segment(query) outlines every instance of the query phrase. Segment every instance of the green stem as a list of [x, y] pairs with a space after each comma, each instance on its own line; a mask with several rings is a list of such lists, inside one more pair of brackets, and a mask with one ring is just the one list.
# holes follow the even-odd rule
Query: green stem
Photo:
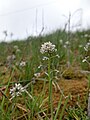
[[51, 68], [50, 67], [51, 63], [51, 59], [49, 57], [48, 64], [48, 74], [49, 86], [49, 104], [48, 102], [51, 114], [51, 116], [52, 120], [53, 120], [53, 107], [52, 94], [52, 81], [50, 73]]

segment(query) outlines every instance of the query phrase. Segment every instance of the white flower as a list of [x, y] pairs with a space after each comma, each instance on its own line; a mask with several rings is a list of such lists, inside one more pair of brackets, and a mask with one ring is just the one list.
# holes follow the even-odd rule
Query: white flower
[[41, 74], [39, 73], [35, 73], [34, 76], [38, 78], [38, 76], [39, 78]]
[[82, 62], [86, 62], [86, 59], [83, 59]]
[[58, 73], [59, 73], [59, 70], [55, 69], [55, 72]]
[[88, 42], [87, 45], [90, 46], [90, 42]]
[[23, 88], [22, 85], [19, 83], [18, 85], [16, 82], [14, 87], [10, 89], [11, 99], [12, 99], [17, 96], [22, 95], [22, 92], [26, 91], [25, 90], [24, 86]]
[[18, 47], [17, 44], [16, 46], [15, 44], [14, 49], [16, 49], [17, 51]]
[[56, 57], [59, 58], [61, 57], [57, 54]]
[[63, 42], [63, 40], [61, 39], [59, 41], [61, 45]]
[[43, 60], [48, 60], [49, 58], [45, 56], [44, 56], [42, 60], [45, 61]]
[[90, 47], [90, 42], [89, 42], [85, 45], [84, 50], [87, 51], [88, 51]]
[[69, 41], [66, 41], [65, 44], [68, 45], [70, 44]]
[[62, 47], [67, 48], [67, 46], [65, 45]]
[[26, 66], [26, 62], [22, 61], [21, 61], [19, 65], [21, 67], [22, 67]]
[[87, 62], [87, 59], [90, 57], [88, 56], [86, 57], [84, 57], [86, 58], [81, 61], [83, 62]]
[[42, 54], [47, 53], [51, 53], [56, 52], [55, 45], [53, 45], [50, 41], [48, 42], [47, 42], [43, 44], [42, 45], [40, 51]]
[[88, 50], [85, 46], [84, 49], [85, 51], [89, 51]]
[[83, 36], [87, 38], [88, 36], [88, 34], [86, 34]]
[[79, 48], [82, 48], [84, 46], [80, 45], [79, 44]]
[[16, 49], [16, 53], [20, 53], [22, 51], [20, 49]]
[[39, 65], [38, 68], [39, 69], [43, 66], [41, 65]]

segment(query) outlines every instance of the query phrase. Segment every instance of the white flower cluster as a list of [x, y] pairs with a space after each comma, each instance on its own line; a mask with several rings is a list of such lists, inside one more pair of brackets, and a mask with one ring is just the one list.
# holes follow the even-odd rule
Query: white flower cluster
[[25, 90], [24, 86], [23, 88], [22, 85], [19, 83], [18, 85], [16, 82], [14, 87], [10, 89], [11, 99], [12, 99], [17, 96], [22, 95], [22, 92], [26, 91]]
[[47, 53], [52, 53], [58, 50], [56, 48], [55, 50], [55, 45], [53, 45], [50, 41], [48, 42], [44, 42], [46, 43], [42, 44], [40, 51], [42, 54]]

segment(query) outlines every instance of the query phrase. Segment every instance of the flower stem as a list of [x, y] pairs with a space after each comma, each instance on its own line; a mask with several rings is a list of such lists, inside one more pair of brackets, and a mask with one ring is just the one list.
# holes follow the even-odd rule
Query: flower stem
[[51, 68], [50, 67], [51, 63], [51, 59], [49, 57], [48, 62], [48, 74], [49, 86], [49, 98], [48, 105], [50, 109], [51, 115], [52, 120], [53, 120], [53, 107], [52, 94], [52, 81], [50, 73]]

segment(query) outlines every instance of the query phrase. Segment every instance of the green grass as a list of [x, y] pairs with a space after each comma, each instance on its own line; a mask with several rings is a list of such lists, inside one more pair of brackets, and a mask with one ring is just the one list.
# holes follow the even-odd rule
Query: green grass
[[[42, 36], [34, 37], [30, 36], [25, 40], [20, 41], [16, 40], [9, 43], [1, 42], [0, 45], [0, 70], [1, 68], [0, 74], [0, 86], [2, 89], [4, 85], [6, 88], [2, 97], [0, 101], [1, 106], [0, 107], [0, 118], [3, 120], [16, 120], [20, 119], [25, 120], [35, 120], [33, 119], [40, 120], [48, 120], [52, 117], [52, 120], [65, 120], [63, 119], [70, 120], [74, 120], [72, 119], [79, 120], [88, 120], [87, 114], [85, 110], [85, 106], [87, 105], [87, 97], [85, 97], [85, 104], [83, 108], [80, 104], [76, 106], [72, 107], [67, 107], [69, 101], [71, 100], [70, 95], [66, 98], [65, 99], [62, 94], [59, 100], [57, 108], [53, 108], [53, 102], [52, 95], [53, 97], [52, 86], [52, 82], [54, 83], [54, 87], [56, 87], [56, 85], [53, 81], [57, 82], [58, 81], [54, 78], [56, 77], [60, 77], [61, 72], [64, 72], [66, 69], [67, 63], [70, 62], [70, 66], [73, 66], [77, 64], [77, 67], [82, 69], [83, 70], [90, 70], [90, 68], [86, 63], [82, 63], [82, 61], [86, 55], [84, 48], [85, 45], [90, 38], [88, 37], [84, 37], [85, 34], [90, 34], [90, 30], [84, 31], [77, 31], [74, 33], [70, 33], [70, 42], [69, 46], [67, 47], [66, 48], [64, 47], [68, 37], [68, 33], [64, 31], [60, 30], [57, 30], [52, 33]], [[54, 58], [50, 61], [44, 61], [42, 60], [43, 56], [40, 52], [40, 48], [43, 43], [49, 41], [56, 45], [57, 50], [57, 54], [61, 57], [59, 58]], [[11, 101], [10, 102], [10, 97], [9, 90], [14, 84], [15, 83], [21, 83], [23, 87], [24, 86], [28, 84], [27, 91], [22, 94], [22, 96], [16, 97]], [[38, 80], [44, 81], [41, 93], [37, 95], [34, 93], [35, 89], [34, 86], [34, 82], [40, 81]], [[16, 58], [13, 63], [12, 61], [11, 67], [7, 66], [7, 60], [8, 55], [13, 55], [11, 54], [16, 54]], [[37, 73], [41, 73], [46, 71], [47, 75], [45, 75], [40, 78], [35, 78], [34, 74]], [[21, 67], [15, 64], [18, 62], [22, 62], [20, 61], [24, 61], [26, 62], [26, 66], [25, 67]], [[46, 90], [45, 89], [48, 81], [48, 85], [49, 93], [46, 98], [46, 96], [47, 92], [45, 95]], [[20, 50], [20, 53], [16, 53], [14, 46], [15, 46], [17, 45]], [[7, 69], [7, 71], [5, 71], [3, 76], [2, 69]], [[53, 71], [59, 70], [59, 75]], [[62, 106], [62, 100], [64, 99], [64, 106]], [[62, 44], [61, 45], [60, 40], [64, 40]], [[39, 68], [38, 68], [41, 64], [42, 66], [43, 67]], [[77, 102], [79, 103], [80, 101], [80, 97]], [[63, 115], [67, 112], [67, 116]], [[69, 47], [69, 55], [68, 52], [68, 48]], [[5, 93], [6, 97], [4, 95]], [[82, 47], [79, 46], [81, 45]]]

